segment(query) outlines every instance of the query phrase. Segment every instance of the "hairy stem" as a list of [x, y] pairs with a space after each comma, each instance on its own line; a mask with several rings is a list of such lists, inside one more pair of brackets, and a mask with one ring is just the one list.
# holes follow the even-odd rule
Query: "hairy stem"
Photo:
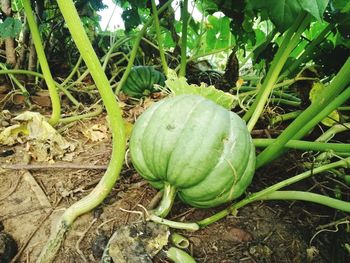
[[282, 133], [275, 142], [258, 155], [256, 168], [258, 168], [268, 163], [278, 157], [283, 151], [284, 146], [290, 139], [300, 139], [331, 112], [344, 103], [350, 97], [350, 88], [346, 89], [343, 93], [339, 95], [350, 81], [350, 59], [349, 57], [343, 66], [327, 88], [320, 94], [319, 98], [315, 101], [290, 124]]
[[[0, 70], [0, 75], [3, 74], [24, 74], [33, 76], [44, 79], [46, 77], [40, 73], [34, 71], [18, 69], [9, 70], [11, 69], [8, 69], [4, 70]], [[73, 96], [68, 90], [59, 84], [60, 83], [55, 82], [55, 84], [68, 98], [74, 105], [78, 107], [81, 105]]]
[[23, 5], [27, 18], [28, 23], [37, 54], [39, 61], [49, 92], [51, 100], [52, 106], [52, 114], [49, 123], [53, 125], [57, 124], [59, 120], [61, 112], [61, 107], [58, 93], [56, 89], [55, 83], [51, 74], [49, 66], [45, 55], [43, 46], [41, 40], [39, 30], [34, 18], [32, 9], [31, 4], [29, 0], [23, 0]]
[[322, 195], [308, 192], [298, 191], [275, 191], [260, 198], [260, 200], [295, 200], [306, 201], [315, 203], [323, 205], [336, 209], [347, 212], [350, 212], [350, 202], [348, 202], [337, 199]]
[[341, 123], [343, 124], [338, 124], [331, 127], [319, 137], [315, 140], [318, 142], [326, 142], [333, 138], [335, 135], [336, 134], [345, 131], [349, 131], [350, 129], [350, 123]]
[[350, 166], [350, 157], [342, 160], [327, 164], [305, 172], [282, 181], [264, 189], [258, 192], [252, 194], [248, 196], [242, 200], [232, 205], [226, 209], [221, 211], [217, 213], [212, 216], [205, 219], [197, 222], [200, 227], [203, 227], [213, 223], [225, 217], [231, 213], [244, 206], [248, 204], [262, 199], [266, 195], [270, 194], [282, 188], [290, 185], [299, 181], [328, 170], [340, 167], [349, 168]]
[[196, 261], [188, 254], [182, 250], [179, 249], [174, 247], [171, 247], [166, 253], [167, 257], [170, 259], [175, 263], [196, 263]]
[[154, 210], [151, 212], [154, 214], [161, 217], [166, 217], [170, 211], [174, 202], [177, 192], [176, 188], [167, 183], [165, 183], [163, 190], [163, 196], [161, 201], [158, 207]]
[[165, 76], [167, 76], [168, 72], [168, 67], [164, 51], [162, 38], [160, 30], [160, 26], [158, 16], [158, 12], [156, 6], [155, 0], [151, 0], [152, 5], [152, 9], [154, 21], [155, 28], [157, 37], [158, 43], [159, 52], [163, 69]]
[[[143, 26], [141, 30], [138, 34], [133, 45], [133, 48], [131, 52], [128, 64], [118, 85], [115, 91], [116, 94], [118, 94], [122, 88], [126, 81], [134, 63], [134, 61], [136, 57], [140, 42], [147, 29], [151, 24], [154, 18], [150, 18]], [[169, 0], [158, 10], [158, 14], [162, 13], [169, 6], [173, 0]]]
[[283, 41], [278, 51], [271, 64], [271, 66], [263, 83], [260, 89], [257, 97], [253, 104], [248, 111], [244, 116], [243, 119], [247, 121], [249, 119], [247, 126], [249, 131], [251, 132], [263, 111], [266, 103], [271, 92], [278, 78], [280, 73], [290, 54], [300, 40], [301, 35], [310, 21], [310, 16], [303, 13], [302, 15], [301, 13], [292, 26], [286, 33], [283, 39]]
[[182, 26], [181, 45], [181, 62], [180, 67], [179, 76], [185, 76], [186, 74], [187, 54], [186, 56], [187, 46], [187, 35], [188, 23], [187, 25], [188, 19], [188, 0], [183, 0], [183, 3], [181, 7], [181, 14]]
[[318, 35], [316, 38], [311, 41], [305, 49], [304, 51], [281, 75], [281, 78], [292, 75], [300, 65], [307, 62], [311, 59], [316, 48], [321, 42], [325, 40], [326, 35], [331, 32], [332, 29], [334, 28], [335, 24], [328, 24]]
[[77, 217], [91, 210], [101, 203], [111, 190], [119, 176], [124, 159], [126, 145], [125, 130], [121, 112], [107, 78], [88, 38], [83, 27], [76, 9], [72, 0], [57, 0], [58, 5], [75, 42], [86, 64], [89, 69], [99, 91], [106, 108], [112, 133], [112, 155], [107, 170], [96, 187], [86, 196], [68, 208], [61, 217], [56, 228], [52, 233], [47, 243], [43, 249], [37, 261], [41, 263], [47, 263], [53, 261], [63, 241], [64, 234], [69, 228]]
[[[330, 150], [337, 152], [349, 152], [350, 154], [350, 144], [342, 143], [328, 143], [318, 142], [308, 141], [294, 140], [290, 140], [286, 143], [285, 147], [295, 149], [303, 150], [308, 151], [306, 150], [321, 151], [332, 151]], [[253, 141], [254, 145], [258, 148], [263, 147], [267, 147], [272, 144], [277, 140], [275, 139], [253, 139]]]

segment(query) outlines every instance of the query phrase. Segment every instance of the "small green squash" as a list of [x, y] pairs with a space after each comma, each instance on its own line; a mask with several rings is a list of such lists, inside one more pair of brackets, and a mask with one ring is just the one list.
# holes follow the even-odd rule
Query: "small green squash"
[[133, 165], [139, 173], [155, 187], [160, 189], [165, 188], [162, 202], [168, 206], [167, 210], [157, 214], [164, 216], [170, 211], [169, 206], [173, 205], [171, 200], [163, 200], [168, 198], [173, 199], [177, 193], [182, 201], [195, 207], [207, 208], [216, 206], [230, 201], [240, 196], [251, 182], [255, 169], [255, 149], [249, 132], [244, 122], [240, 117], [209, 100], [197, 95], [181, 95], [161, 100], [150, 107], [139, 117], [134, 126], [130, 140], [130, 152]]
[[162, 73], [156, 70], [151, 66], [134, 66], [131, 70], [127, 79], [122, 88], [123, 92], [131, 97], [140, 98], [151, 93], [156, 91], [153, 84], [164, 85], [165, 77]]

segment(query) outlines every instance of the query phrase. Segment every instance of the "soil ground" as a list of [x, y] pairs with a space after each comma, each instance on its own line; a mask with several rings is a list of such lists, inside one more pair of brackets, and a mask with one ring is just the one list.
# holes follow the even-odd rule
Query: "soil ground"
[[[190, 245], [187, 250], [198, 262], [217, 263], [243, 262], [247, 263], [260, 262], [347, 262], [344, 257], [339, 261], [334, 260], [334, 251], [340, 250], [336, 241], [339, 237], [337, 231], [318, 231], [319, 227], [347, 216], [320, 206], [296, 202], [260, 202], [251, 204], [239, 210], [237, 215], [231, 215], [199, 231], [194, 232], [178, 231], [189, 239]], [[48, 238], [52, 224], [62, 214], [63, 210], [90, 192], [104, 174], [103, 166], [92, 170], [91, 165], [107, 165], [110, 157], [111, 149], [110, 134], [96, 142], [88, 138], [81, 132], [92, 125], [107, 126], [105, 115], [70, 126], [62, 133], [67, 140], [76, 142], [72, 164], [79, 166], [69, 170], [65, 161], [65, 167], [46, 167], [50, 165], [60, 165], [62, 161], [49, 164], [44, 162], [34, 169], [1, 169], [0, 180], [0, 220], [3, 224], [6, 232], [12, 235], [20, 247], [16, 262], [34, 262]], [[103, 244], [118, 227], [144, 219], [138, 214], [125, 211], [141, 211], [140, 205], [147, 207], [157, 192], [140, 177], [128, 161], [128, 165], [124, 166], [120, 178], [106, 200], [96, 209], [78, 218], [68, 233], [55, 262], [99, 262], [100, 251], [96, 248], [99, 243]], [[298, 169], [293, 159], [301, 155], [293, 153], [286, 158], [258, 172], [248, 191], [255, 191], [296, 173]], [[194, 209], [177, 201], [169, 217], [174, 220], [183, 221], [193, 221], [205, 218], [225, 207], [210, 209]], [[14, 165], [24, 163], [28, 158], [28, 144], [17, 144], [11, 147], [0, 146], [2, 152], [13, 153], [0, 158], [1, 165]], [[154, 258], [154, 262], [169, 262], [160, 254]]]

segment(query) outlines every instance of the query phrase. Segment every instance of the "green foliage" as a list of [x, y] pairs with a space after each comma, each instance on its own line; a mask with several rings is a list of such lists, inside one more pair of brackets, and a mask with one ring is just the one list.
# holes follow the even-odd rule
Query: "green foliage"
[[207, 26], [208, 30], [206, 32], [205, 39], [206, 43], [206, 47], [205, 51], [213, 50], [214, 49], [219, 49], [228, 46], [231, 33], [230, 32], [230, 22], [229, 18], [225, 17], [223, 17], [219, 18], [212, 15], [208, 16], [208, 22]]
[[22, 26], [21, 21], [17, 19], [11, 17], [7, 17], [3, 23], [0, 23], [0, 38], [4, 38], [3, 39], [11, 37], [12, 38], [16, 37], [20, 33]]
[[138, 26], [141, 22], [141, 20], [137, 8], [131, 8], [123, 11], [122, 15], [122, 19], [123, 17], [126, 32], [127, 32]]
[[229, 110], [233, 107], [236, 100], [235, 96], [217, 89], [213, 86], [208, 87], [203, 83], [199, 86], [192, 84], [187, 84], [186, 78], [174, 76], [165, 81], [167, 86], [172, 92], [173, 94], [177, 95], [190, 94], [199, 95], [207, 99], [211, 100], [217, 104]]
[[296, 1], [278, 0], [263, 1], [257, 0], [248, 0], [248, 8], [252, 10], [259, 11], [267, 14], [271, 20], [276, 26], [280, 31], [284, 31], [290, 27], [294, 23], [295, 19], [301, 12], [305, 11], [309, 13], [318, 20], [322, 20], [323, 14], [328, 4], [329, 0], [300, 0]]
[[[314, 82], [312, 89], [310, 90], [309, 97], [311, 102], [313, 103], [320, 99], [321, 96], [324, 91], [327, 87], [320, 82], [316, 82], [315, 84]], [[335, 110], [326, 118], [321, 121], [325, 126], [332, 126], [340, 122], [340, 116], [338, 112], [338, 111]]]
[[11, 6], [12, 12], [18, 12], [23, 9], [23, 5], [22, 0], [12, 0], [11, 2]]
[[140, 0], [142, 1], [134, 0], [115, 0], [113, 1], [124, 9], [124, 10], [122, 14], [122, 18], [124, 22], [126, 32], [128, 32], [140, 25], [142, 21], [140, 15], [139, 11], [147, 7], [147, 0]]

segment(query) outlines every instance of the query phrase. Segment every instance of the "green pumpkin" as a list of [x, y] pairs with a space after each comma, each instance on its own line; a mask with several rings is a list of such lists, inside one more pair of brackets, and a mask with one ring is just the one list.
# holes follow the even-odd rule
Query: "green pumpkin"
[[153, 84], [164, 85], [165, 77], [162, 73], [156, 70], [151, 66], [134, 66], [131, 70], [127, 79], [122, 88], [123, 92], [131, 97], [140, 98], [151, 93], [156, 91]]
[[150, 107], [139, 117], [134, 126], [130, 140], [130, 151], [132, 162], [137, 171], [156, 188], [170, 187], [179, 196], [182, 201], [195, 207], [207, 208], [216, 206], [230, 201], [240, 196], [251, 182], [255, 169], [255, 149], [249, 132], [244, 121], [236, 114], [229, 111], [209, 100], [197, 95], [181, 95], [161, 100]]

